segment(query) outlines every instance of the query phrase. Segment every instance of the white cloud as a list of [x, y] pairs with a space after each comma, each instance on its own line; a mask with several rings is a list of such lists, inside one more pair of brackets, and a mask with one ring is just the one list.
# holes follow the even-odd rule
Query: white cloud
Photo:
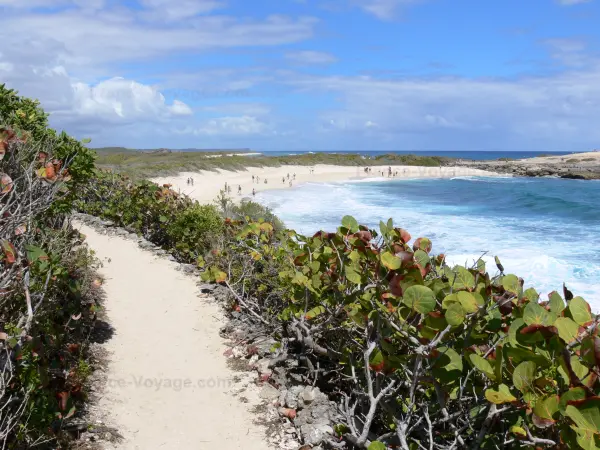
[[[62, 46], [61, 56], [71, 64], [87, 67], [122, 61], [131, 62], [156, 57], [170, 56], [179, 52], [194, 52], [234, 47], [271, 46], [298, 42], [311, 37], [317, 19], [306, 17], [294, 19], [283, 16], [269, 16], [262, 20], [247, 20], [226, 16], [205, 15], [171, 23], [166, 26], [154, 23], [140, 22], [134, 12], [125, 9], [115, 10], [106, 10], [92, 14], [80, 9], [67, 9], [59, 12], [40, 14], [32, 12], [5, 14], [0, 19], [0, 40], [26, 42], [31, 40], [56, 41]], [[171, 14], [181, 14], [170, 8]]]
[[570, 6], [585, 3], [586, 3], [592, 0], [557, 0], [558, 3], [565, 6]]
[[288, 60], [293, 62], [297, 64], [307, 65], [330, 64], [336, 62], [337, 58], [333, 55], [327, 52], [313, 51], [306, 50], [304, 51], [288, 52], [285, 56]]
[[[456, 78], [386, 80], [367, 77], [319, 76], [298, 78], [289, 81], [305, 94], [333, 93], [341, 105], [321, 113], [319, 129], [341, 139], [340, 129], [348, 142], [361, 147], [374, 146], [387, 140], [397, 149], [399, 143], [404, 148], [480, 149], [485, 148], [584, 149], [594, 147], [600, 139], [600, 131], [595, 123], [595, 112], [600, 106], [600, 63], [592, 68], [549, 77], [534, 77], [518, 79], [478, 79]], [[367, 125], [374, 122], [377, 127]], [[373, 141], [374, 131], [377, 140]]]
[[391, 20], [396, 16], [398, 9], [402, 6], [416, 3], [421, 0], [360, 0], [360, 7], [365, 11], [373, 15], [382, 20]]
[[178, 21], [190, 18], [199, 15], [209, 13], [224, 7], [225, 3], [220, 1], [212, 0], [180, 0], [176, 1], [170, 0], [141, 0], [141, 4], [147, 8], [144, 17], [151, 20], [170, 21]]
[[269, 127], [266, 123], [262, 122], [255, 117], [249, 116], [242, 116], [236, 117], [232, 116], [230, 117], [223, 117], [209, 120], [198, 127], [187, 127], [178, 132], [181, 134], [191, 134], [195, 135], [235, 137], [237, 136], [273, 134]]

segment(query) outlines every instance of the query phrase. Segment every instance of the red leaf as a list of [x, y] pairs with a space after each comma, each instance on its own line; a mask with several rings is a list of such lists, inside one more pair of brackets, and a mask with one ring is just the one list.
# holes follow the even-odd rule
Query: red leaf
[[5, 257], [5, 261], [9, 264], [13, 264], [16, 262], [17, 252], [13, 244], [6, 240], [1, 240], [0, 245], [4, 253]]
[[13, 182], [12, 178], [8, 175], [4, 173], [0, 173], [0, 193], [5, 194], [10, 192], [13, 188]]
[[59, 402], [60, 409], [63, 411], [65, 411], [67, 406], [67, 402], [69, 397], [69, 393], [67, 392], [61, 392], [57, 394], [57, 395]]
[[403, 295], [403, 291], [401, 286], [400, 285], [401, 281], [405, 278], [401, 275], [394, 275], [390, 281], [389, 285], [391, 293], [395, 296], [400, 297]]
[[397, 228], [396, 231], [400, 234], [400, 238], [403, 243], [406, 243], [410, 241], [412, 237], [411, 236], [409, 232], [404, 229], [400, 228]]

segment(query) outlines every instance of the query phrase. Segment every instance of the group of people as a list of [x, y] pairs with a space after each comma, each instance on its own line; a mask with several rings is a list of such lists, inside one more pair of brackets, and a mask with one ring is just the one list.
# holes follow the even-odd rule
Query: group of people
[[194, 185], [194, 181], [192, 177], [189, 177], [187, 180], [187, 185], [190, 186], [190, 185], [192, 186]]
[[[290, 179], [290, 175], [288, 172], [287, 177], [287, 181], [289, 182], [289, 186], [292, 187], [292, 182], [295, 181], [296, 177], [296, 176], [295, 172], [292, 177], [292, 179]], [[286, 177], [282, 177], [282, 183], [285, 184], [286, 182]]]
[[[231, 193], [232, 189], [230, 184], [229, 186], [227, 182], [225, 182], [225, 186], [224, 188], [225, 192], [230, 193]], [[238, 195], [241, 195], [242, 193], [242, 189], [241, 185], [238, 185], [238, 187], [237, 191]]]
[[[258, 184], [260, 183], [260, 179], [258, 175], [257, 176], [253, 175], [252, 176], [252, 182]], [[264, 180], [264, 184], [268, 184], [268, 182], [266, 178]]]

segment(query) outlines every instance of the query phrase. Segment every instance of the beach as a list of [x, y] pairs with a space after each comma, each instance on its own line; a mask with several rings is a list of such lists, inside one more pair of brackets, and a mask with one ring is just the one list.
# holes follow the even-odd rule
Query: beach
[[[272, 190], [287, 189], [307, 183], [324, 183], [366, 180], [370, 179], [374, 180], [412, 179], [417, 178], [427, 179], [438, 178], [449, 178], [463, 176], [496, 176], [500, 174], [469, 167], [450, 166], [438, 167], [408, 166], [391, 166], [392, 177], [388, 176], [389, 166], [371, 166], [372, 171], [366, 172], [364, 166], [355, 166], [317, 165], [312, 166], [287, 165], [278, 167], [250, 167], [243, 171], [228, 171], [224, 170], [216, 171], [184, 172], [174, 176], [156, 177], [151, 180], [159, 184], [171, 184], [172, 188], [202, 203], [210, 203], [214, 201], [226, 184], [231, 187], [230, 197], [237, 202], [244, 198], [252, 197], [253, 189], [257, 194], [263, 191]], [[191, 177], [194, 181], [193, 185], [186, 183]], [[259, 179], [258, 183], [252, 180], [252, 176]], [[241, 194], [237, 193], [241, 186]]]

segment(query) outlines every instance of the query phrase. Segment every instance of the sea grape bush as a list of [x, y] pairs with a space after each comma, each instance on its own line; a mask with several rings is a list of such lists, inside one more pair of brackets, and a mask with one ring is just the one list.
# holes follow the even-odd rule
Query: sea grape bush
[[147, 180], [133, 181], [125, 176], [106, 171], [97, 171], [92, 183], [80, 191], [77, 206], [80, 211], [113, 221], [118, 225], [131, 228], [142, 235], [148, 240], [170, 252], [181, 262], [194, 263], [207, 252], [222, 233], [223, 220], [216, 207], [209, 205], [201, 205], [197, 202], [172, 190], [169, 185], [160, 186]]
[[60, 430], [78, 411], [79, 404], [85, 399], [84, 386], [88, 339], [94, 323], [99, 293], [94, 286], [95, 260], [82, 242], [81, 236], [71, 228], [65, 212], [72, 208], [71, 200], [74, 188], [85, 182], [89, 165], [93, 163], [93, 153], [76, 141], [47, 129], [46, 115], [34, 102], [17, 96], [15, 92], [0, 86], [0, 440], [3, 448], [29, 448], [51, 442], [55, 444], [64, 438]]
[[335, 233], [320, 232], [309, 238], [289, 230], [277, 233], [268, 222], [226, 222], [226, 245], [212, 256], [202, 277], [230, 287], [233, 300], [232, 308], [243, 312], [277, 339], [275, 360], [297, 358], [304, 368], [306, 380], [318, 385], [338, 401], [341, 418], [331, 445], [339, 447], [340, 440], [356, 448], [379, 450], [390, 448], [413, 449], [516, 448], [600, 449], [600, 341], [597, 318], [586, 301], [563, 287], [563, 295], [553, 291], [546, 299], [516, 275], [505, 273], [501, 262], [496, 259], [496, 267], [488, 268], [483, 260], [476, 261], [472, 267], [448, 266], [444, 256], [432, 254], [432, 242], [426, 238], [413, 239], [405, 229], [395, 227], [391, 219], [377, 230], [369, 229], [347, 215]]

